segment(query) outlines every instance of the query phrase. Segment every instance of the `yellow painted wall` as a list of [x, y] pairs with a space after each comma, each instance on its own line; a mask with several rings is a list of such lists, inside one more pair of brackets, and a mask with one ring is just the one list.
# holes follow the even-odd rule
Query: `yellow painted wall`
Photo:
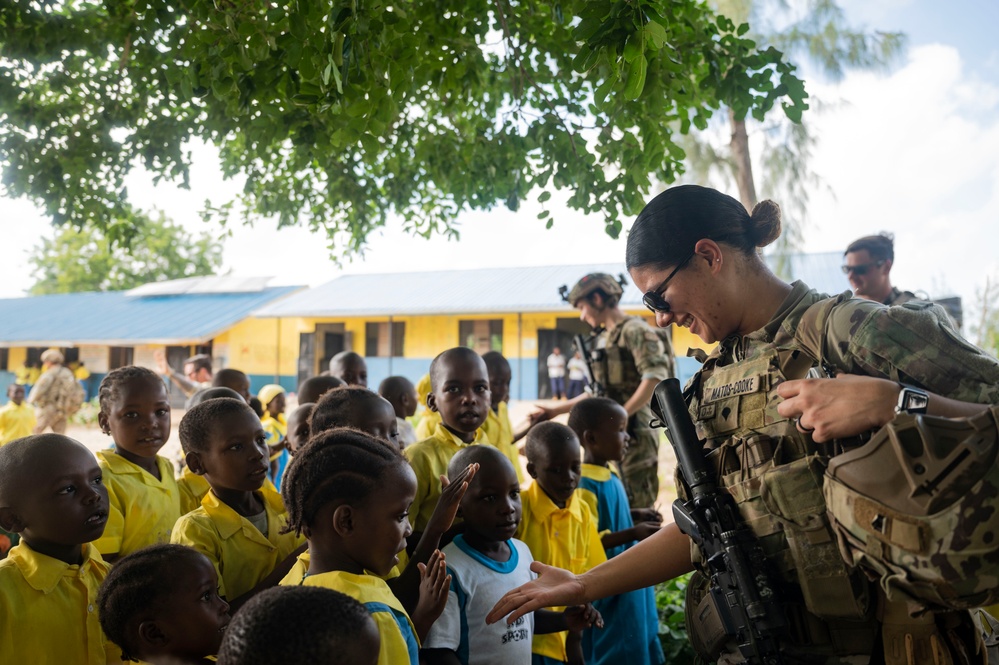
[[304, 319], [293, 319], [247, 318], [213, 339], [213, 356], [217, 365], [236, 368], [248, 374], [263, 375], [296, 375], [299, 350], [299, 332], [313, 332], [315, 326], [305, 327]]
[[22, 367], [27, 357], [27, 347], [12, 347], [8, 349], [8, 370], [14, 372]]

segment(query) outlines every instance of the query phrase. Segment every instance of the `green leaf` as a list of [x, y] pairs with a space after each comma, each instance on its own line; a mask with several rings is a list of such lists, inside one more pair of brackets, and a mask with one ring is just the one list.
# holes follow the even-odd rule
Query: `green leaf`
[[645, 86], [648, 62], [644, 55], [641, 55], [631, 63], [629, 68], [624, 91], [625, 97], [630, 100], [635, 100], [639, 98]]
[[543, 203], [547, 201], [551, 198], [551, 191], [543, 191], [538, 197], [538, 202]]

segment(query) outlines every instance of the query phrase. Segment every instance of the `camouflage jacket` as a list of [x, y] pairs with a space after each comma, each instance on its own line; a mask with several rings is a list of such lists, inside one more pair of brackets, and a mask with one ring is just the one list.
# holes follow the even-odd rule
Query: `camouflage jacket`
[[82, 401], [83, 393], [71, 370], [62, 366], [56, 366], [44, 373], [34, 385], [30, 394], [28, 401], [40, 408], [53, 410], [58, 413], [65, 415], [70, 415], [78, 410]]
[[[612, 329], [599, 332], [591, 347], [595, 380], [603, 385], [609, 397], [623, 405], [637, 389], [642, 380], [647, 378], [662, 380], [675, 375], [673, 353], [667, 337], [662, 335], [639, 317], [627, 317]], [[651, 409], [643, 406], [643, 412], [648, 411], [647, 417], [641, 417], [637, 420], [647, 427], [651, 416]]]

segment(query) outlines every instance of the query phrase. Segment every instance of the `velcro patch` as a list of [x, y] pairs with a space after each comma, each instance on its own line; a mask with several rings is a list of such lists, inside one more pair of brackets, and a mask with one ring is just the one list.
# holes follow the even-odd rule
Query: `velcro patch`
[[758, 392], [762, 386], [761, 376], [753, 376], [740, 379], [721, 385], [706, 387], [704, 391], [703, 399], [703, 403], [708, 404], [724, 399]]

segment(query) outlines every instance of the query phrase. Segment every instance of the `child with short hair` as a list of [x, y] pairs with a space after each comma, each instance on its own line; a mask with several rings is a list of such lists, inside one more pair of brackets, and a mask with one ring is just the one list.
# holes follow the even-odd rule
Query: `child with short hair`
[[284, 439], [287, 429], [287, 423], [284, 413], [286, 405], [286, 396], [284, 388], [277, 384], [267, 384], [260, 389], [257, 396], [264, 410], [260, 420], [266, 435], [266, 442], [270, 449], [269, 458], [270, 468], [269, 475], [276, 488], [280, 488], [281, 479], [288, 461], [289, 455], [284, 445]]
[[302, 403], [289, 415], [287, 425], [287, 432], [285, 438], [286, 446], [290, 455], [294, 455], [300, 447], [304, 445], [310, 437], [311, 431], [310, 420], [313, 410], [316, 405], [313, 403]]
[[179, 432], [187, 463], [193, 473], [204, 476], [211, 487], [198, 508], [180, 518], [174, 528], [170, 542], [190, 546], [206, 555], [215, 567], [218, 575], [220, 594], [236, 609], [256, 592], [276, 584], [289, 570], [305, 541], [297, 534], [285, 532], [286, 512], [280, 495], [266, 482], [268, 450], [262, 425], [250, 407], [241, 400], [219, 398], [204, 402], [191, 409], [182, 419]]
[[414, 474], [397, 449], [386, 441], [352, 429], [342, 428], [317, 433], [299, 452], [290, 465], [284, 495], [288, 508], [288, 529], [308, 537], [310, 559], [307, 573], [299, 579], [284, 579], [282, 585], [320, 586], [343, 592], [366, 605], [373, 615], [381, 637], [379, 665], [418, 665], [418, 634], [424, 634], [443, 608], [449, 579], [443, 572], [443, 559], [437, 551], [426, 569], [425, 589], [436, 612], [427, 615], [428, 623], [418, 629], [383, 579], [397, 563], [411, 529], [407, 518], [416, 487]]
[[379, 386], [379, 394], [391, 404], [396, 415], [400, 445], [403, 449], [417, 442], [415, 430], [407, 419], [415, 414], [418, 404], [418, 399], [415, 387], [405, 376], [392, 376], [385, 379]]
[[428, 409], [441, 415], [441, 420], [430, 437], [407, 448], [404, 452], [416, 474], [417, 488], [413, 509], [415, 516], [413, 527], [417, 534], [424, 530], [441, 494], [441, 476], [446, 476], [449, 462], [458, 451], [467, 446], [487, 442], [481, 427], [489, 410], [490, 398], [488, 375], [484, 361], [476, 352], [466, 347], [456, 347], [440, 353], [433, 361], [430, 370], [432, 393], [427, 397]]
[[215, 373], [212, 378], [212, 387], [217, 388], [228, 388], [234, 391], [243, 399], [248, 403], [251, 398], [249, 377], [243, 372], [234, 368], [224, 368]]
[[348, 385], [339, 378], [326, 374], [316, 376], [308, 378], [301, 382], [297, 389], [297, 397], [299, 404], [310, 403], [318, 403], [319, 399], [332, 389]]
[[[201, 501], [211, 488], [204, 477], [193, 473], [186, 464], [183, 458], [183, 450], [181, 450], [178, 462], [180, 469], [180, 476], [177, 481], [181, 494], [181, 516], [196, 509], [201, 505]], [[189, 409], [209, 399], [230, 398], [240, 400], [244, 398], [233, 389], [225, 387], [214, 387], [200, 390], [193, 395], [188, 401]]]
[[365, 359], [359, 354], [352, 351], [343, 351], [333, 356], [329, 363], [329, 374], [342, 380], [349, 386], [354, 386], [366, 388], [368, 375]]
[[[614, 557], [660, 529], [661, 517], [650, 509], [631, 511], [623, 484], [608, 462], [620, 462], [624, 457], [628, 442], [628, 414], [622, 406], [607, 397], [586, 398], [572, 406], [567, 424], [576, 434], [584, 450], [581, 481], [577, 493], [597, 518], [597, 526], [607, 558]], [[583, 636], [583, 652], [587, 663], [606, 665], [625, 663], [637, 665], [660, 665], [665, 659], [658, 636], [658, 615], [653, 587], [645, 588], [598, 600], [594, 604], [604, 617], [606, 630], [590, 631]], [[643, 520], [635, 524], [632, 514]]]
[[524, 479], [520, 459], [520, 451], [515, 443], [527, 434], [528, 427], [515, 434], [510, 418], [507, 405], [512, 374], [510, 365], [503, 355], [495, 351], [489, 351], [482, 356], [487, 368], [491, 395], [491, 405], [483, 429], [490, 444], [497, 448], [510, 460], [519, 480], [523, 483]]
[[521, 665], [530, 662], [533, 635], [568, 630], [581, 631], [600, 622], [599, 614], [589, 605], [570, 608], [560, 613], [541, 609], [508, 625], [504, 622], [487, 625], [484, 618], [506, 592], [536, 578], [530, 567], [533, 558], [526, 544], [514, 538], [521, 516], [520, 484], [512, 464], [500, 451], [490, 446], [471, 446], [461, 450], [453, 457], [449, 466], [449, 477], [454, 478], [471, 464], [478, 464], [479, 469], [461, 500], [459, 512], [463, 518], [464, 531], [443, 549], [452, 579], [446, 608], [429, 633], [421, 653], [429, 665]]
[[327, 665], [377, 665], [381, 640], [378, 629], [369, 612], [363, 605], [345, 594], [327, 588], [306, 586], [283, 586], [264, 591], [248, 602], [233, 620], [226, 631], [218, 661], [219, 665], [273, 665], [277, 663], [311, 663]]
[[97, 611], [101, 625], [110, 640], [122, 648], [123, 659], [136, 659], [156, 665], [176, 665], [186, 663], [211, 663], [208, 657], [217, 655], [226, 627], [230, 621], [229, 606], [218, 594], [218, 578], [212, 563], [202, 554], [190, 548], [173, 544], [158, 544], [137, 551], [124, 557], [116, 563], [101, 586], [98, 596]]
[[0, 408], [0, 446], [16, 439], [31, 435], [36, 425], [36, 415], [33, 407], [25, 403], [25, 386], [18, 384], [10, 384], [7, 389], [8, 404]]
[[[522, 496], [523, 518], [516, 536], [529, 545], [535, 560], [579, 574], [605, 561], [606, 557], [596, 526], [596, 518], [576, 492], [581, 473], [581, 452], [579, 442], [574, 432], [563, 424], [548, 421], [535, 426], [528, 432], [526, 450], [528, 460], [527, 471], [534, 481]], [[573, 632], [534, 636], [532, 664], [536, 665], [582, 661], [582, 651], [579, 634]]]
[[353, 386], [346, 386], [328, 391], [319, 401], [313, 410], [310, 420], [310, 430], [313, 435], [332, 429], [342, 427], [352, 427], [388, 441], [399, 448], [397, 423], [395, 413], [391, 405], [381, 396], [364, 388]]
[[92, 543], [102, 535], [108, 516], [108, 494], [102, 482], [103, 473], [92, 453], [81, 444], [59, 433], [27, 436], [0, 447], [0, 527], [20, 535], [21, 541], [0, 564], [0, 663], [45, 663], [101, 665], [118, 661], [121, 651], [103, 635], [95, 608], [99, 587], [110, 569]]
[[171, 410], [166, 386], [160, 376], [146, 367], [126, 366], [111, 371], [102, 380], [98, 391], [100, 407], [98, 422], [103, 433], [112, 437], [114, 448], [97, 452], [97, 457], [103, 471], [110, 502], [109, 518], [103, 535], [94, 545], [109, 562], [149, 545], [169, 541], [174, 524], [181, 515], [181, 491], [175, 478], [173, 463], [158, 453], [168, 441], [171, 431]]

